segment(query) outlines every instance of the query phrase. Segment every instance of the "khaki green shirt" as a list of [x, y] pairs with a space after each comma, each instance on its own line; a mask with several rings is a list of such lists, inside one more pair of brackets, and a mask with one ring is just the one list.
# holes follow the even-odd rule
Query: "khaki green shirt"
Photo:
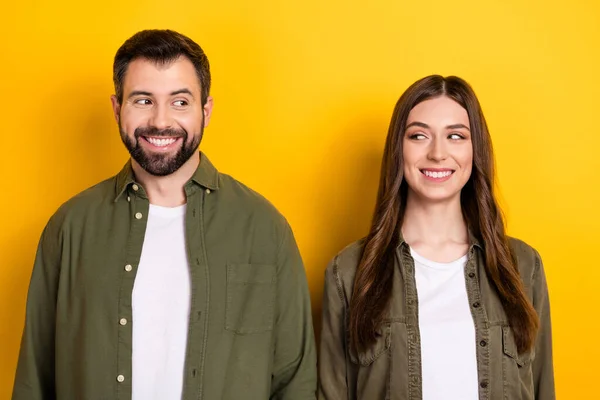
[[[369, 400], [380, 399], [403, 400], [422, 400], [421, 351], [418, 318], [418, 300], [416, 288], [414, 263], [407, 243], [401, 240], [396, 252], [393, 280], [393, 293], [387, 316], [375, 343], [364, 352], [357, 353], [348, 346], [348, 332], [349, 302], [353, 288], [355, 272], [362, 252], [363, 241], [352, 244], [337, 255], [326, 269], [319, 365], [319, 399]], [[476, 352], [480, 400], [555, 400], [549, 303], [545, 275], [539, 254], [523, 242], [511, 238], [511, 245], [516, 254], [521, 275], [528, 295], [540, 318], [541, 325], [535, 346], [531, 352], [519, 354], [502, 305], [485, 271], [483, 248], [473, 237], [464, 273], [476, 334]]]
[[[303, 265], [292, 232], [285, 219], [264, 198], [232, 178], [217, 171], [205, 156], [201, 155], [200, 166], [184, 188], [187, 199], [185, 234], [191, 281], [191, 303], [182, 400], [249, 399], [314, 399], [316, 391], [316, 359], [309, 293]], [[131, 399], [132, 381], [132, 292], [141, 253], [150, 202], [141, 184], [136, 183], [129, 162], [118, 175], [95, 186], [68, 201], [51, 218], [42, 235], [32, 275], [27, 302], [26, 320], [12, 400], [86, 400]]]

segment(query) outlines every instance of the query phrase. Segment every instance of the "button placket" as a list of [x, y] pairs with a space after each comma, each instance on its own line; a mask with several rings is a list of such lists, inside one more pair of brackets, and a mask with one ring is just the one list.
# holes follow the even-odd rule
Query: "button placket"
[[477, 358], [477, 364], [478, 374], [480, 378], [479, 383], [481, 399], [489, 399], [489, 359], [490, 355], [489, 336], [489, 329], [486, 322], [487, 320], [485, 306], [482, 302], [478, 276], [479, 268], [478, 264], [479, 260], [479, 256], [473, 247], [465, 271], [465, 275], [467, 290], [472, 316], [475, 324], [476, 332]]
[[131, 347], [132, 337], [131, 324], [133, 320], [131, 299], [136, 272], [139, 266], [140, 257], [149, 209], [148, 200], [141, 185], [133, 183], [128, 188], [126, 208], [128, 208], [124, 218], [128, 218], [129, 232], [124, 257], [121, 261], [119, 306], [116, 316], [116, 330], [118, 334], [118, 342], [116, 372], [116, 382], [124, 384], [119, 386], [123, 388], [130, 386], [132, 377], [124, 374], [130, 374], [132, 366], [131, 361]]
[[410, 254], [410, 250], [407, 244], [402, 244], [400, 251], [401, 253], [399, 258], [400, 266], [404, 274], [405, 304], [407, 315], [407, 342], [408, 350], [409, 398], [413, 398], [413, 393], [419, 393], [422, 379], [420, 367], [421, 359], [421, 342], [418, 319], [418, 297], [416, 284], [414, 260]]

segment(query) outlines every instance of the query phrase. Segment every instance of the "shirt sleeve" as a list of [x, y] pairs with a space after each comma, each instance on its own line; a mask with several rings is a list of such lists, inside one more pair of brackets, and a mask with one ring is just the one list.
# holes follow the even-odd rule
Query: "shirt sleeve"
[[346, 309], [341, 286], [337, 283], [335, 258], [326, 269], [322, 309], [322, 327], [320, 341], [319, 378], [318, 396], [319, 400], [326, 400], [347, 399], [348, 395], [346, 363], [346, 333], [344, 320], [346, 315]]
[[23, 332], [12, 397], [12, 400], [50, 400], [56, 398], [55, 381], [55, 323], [57, 294], [60, 264], [60, 239], [58, 231], [52, 227], [52, 220], [44, 230], [39, 243], [30, 282], [26, 307], [25, 327]]
[[532, 367], [535, 396], [535, 400], [555, 400], [555, 390], [553, 364], [551, 324], [550, 308], [547, 284], [542, 261], [540, 255], [536, 252], [535, 268], [533, 279], [533, 304], [538, 314], [540, 321], [540, 326], [535, 346], [535, 356]]
[[316, 354], [310, 297], [306, 276], [301, 257], [291, 230], [287, 223], [279, 249], [276, 297], [276, 309], [274, 331], [274, 361], [273, 366], [271, 399], [283, 400], [302, 399], [316, 399]]

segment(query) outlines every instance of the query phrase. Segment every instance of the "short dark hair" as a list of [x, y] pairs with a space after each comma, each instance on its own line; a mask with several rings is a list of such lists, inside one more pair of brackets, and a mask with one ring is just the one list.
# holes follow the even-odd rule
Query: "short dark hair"
[[169, 64], [182, 56], [188, 58], [195, 67], [200, 84], [202, 106], [206, 103], [209, 94], [211, 81], [210, 68], [208, 58], [200, 46], [188, 37], [172, 30], [144, 30], [137, 33], [123, 43], [115, 55], [113, 66], [113, 80], [115, 88], [115, 93], [120, 105], [123, 99], [123, 82], [130, 62], [140, 58], [146, 59], [161, 65]]

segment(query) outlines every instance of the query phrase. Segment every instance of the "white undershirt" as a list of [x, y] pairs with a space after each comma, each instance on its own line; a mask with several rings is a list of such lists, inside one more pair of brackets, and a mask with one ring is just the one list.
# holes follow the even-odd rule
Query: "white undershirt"
[[150, 205], [146, 231], [138, 271], [135, 279], [132, 300], [133, 323], [132, 328], [133, 341], [132, 348], [132, 400], [170, 400], [181, 399], [190, 305], [190, 279], [185, 241], [185, 205], [173, 208], [168, 208]]
[[475, 327], [468, 300], [464, 270], [467, 260], [467, 255], [451, 263], [437, 263], [424, 258], [411, 249], [411, 254], [415, 262], [415, 272], [419, 309], [419, 324], [421, 343], [423, 400], [478, 400], [478, 382]]

